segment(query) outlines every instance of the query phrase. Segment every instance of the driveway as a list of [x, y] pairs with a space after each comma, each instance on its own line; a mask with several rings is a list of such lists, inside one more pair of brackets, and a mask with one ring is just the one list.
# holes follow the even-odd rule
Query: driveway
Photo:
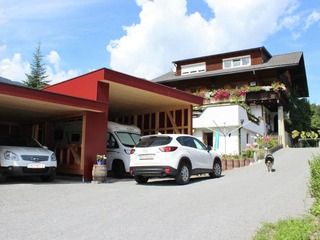
[[243, 168], [230, 170], [223, 172], [223, 177], [216, 179], [205, 177], [193, 178], [189, 185], [177, 186], [173, 180], [167, 179], [163, 181], [151, 180], [145, 185], [137, 185], [133, 179], [126, 179], [119, 181], [111, 179], [106, 184], [95, 184], [64, 180], [59, 180], [50, 184], [32, 180], [24, 182], [14, 180], [0, 185], [0, 213], [1, 239], [97, 239], [216, 239], [251, 239], [255, 232], [264, 221], [273, 222], [290, 216], [296, 217], [307, 212], [313, 202], [308, 193], [309, 166], [308, 162], [314, 154], [320, 154], [320, 149], [292, 149], [286, 148], [275, 153], [275, 172], [268, 173], [262, 161]]

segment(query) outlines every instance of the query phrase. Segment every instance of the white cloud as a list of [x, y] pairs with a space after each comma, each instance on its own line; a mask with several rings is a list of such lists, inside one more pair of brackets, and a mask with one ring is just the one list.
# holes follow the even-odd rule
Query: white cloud
[[233, 0], [205, 0], [212, 13], [210, 20], [206, 20], [197, 12], [190, 14], [187, 13], [187, 0], [136, 0], [137, 5], [141, 7], [140, 18], [139, 23], [124, 27], [126, 33], [123, 37], [113, 40], [108, 44], [107, 49], [110, 53], [110, 65], [112, 69], [133, 75], [150, 79], [158, 76], [170, 70], [172, 61], [190, 57], [194, 57], [212, 54], [220, 52], [261, 46], [268, 36], [273, 34], [282, 28], [295, 29], [297, 22], [301, 20], [293, 14], [298, 5], [297, 0], [284, 0], [280, 1], [276, 0], [245, 0], [236, 2]]
[[313, 24], [317, 22], [320, 22], [320, 12], [318, 11], [314, 11], [309, 15], [308, 16], [305, 23], [304, 30], [306, 30]]
[[49, 55], [48, 54], [46, 58], [48, 62], [54, 65], [54, 69], [57, 71], [59, 71], [59, 67], [61, 58], [60, 58], [59, 54], [55, 51], [51, 51]]
[[46, 79], [50, 80], [50, 83], [48, 84], [55, 84], [73, 78], [77, 76], [79, 76], [79, 72], [76, 70], [71, 70], [73, 69], [66, 71], [56, 71], [49, 66], [47, 66], [46, 69], [46, 73], [48, 76], [48, 78]]
[[13, 80], [21, 82], [25, 80], [26, 80], [25, 72], [26, 73], [30, 71], [30, 67], [29, 63], [25, 62], [23, 62], [20, 54], [13, 54], [15, 55], [11, 59], [7, 58], [0, 61], [0, 76]]
[[46, 59], [52, 66], [48, 65], [46, 67], [46, 73], [48, 76], [48, 78], [46, 79], [50, 80], [50, 84], [54, 84], [73, 78], [79, 75], [79, 72], [76, 70], [71, 69], [67, 71], [61, 70], [60, 69], [60, 65], [61, 59], [59, 55], [56, 51], [51, 51], [46, 57]]

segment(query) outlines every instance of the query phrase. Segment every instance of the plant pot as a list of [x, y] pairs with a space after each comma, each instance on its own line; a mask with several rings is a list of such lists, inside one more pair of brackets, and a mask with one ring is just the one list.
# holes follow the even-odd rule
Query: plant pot
[[250, 159], [248, 158], [246, 159], [245, 160], [245, 166], [249, 166], [250, 164]]
[[239, 161], [240, 167], [244, 167], [245, 165], [245, 159], [239, 159]]
[[232, 159], [228, 159], [226, 160], [227, 164], [227, 170], [233, 169], [234, 167], [234, 160]]
[[234, 161], [234, 168], [239, 168], [240, 167], [240, 163], [239, 159], [234, 159], [233, 163]]
[[225, 171], [227, 168], [227, 164], [226, 159], [222, 159], [221, 161], [222, 167], [222, 171]]

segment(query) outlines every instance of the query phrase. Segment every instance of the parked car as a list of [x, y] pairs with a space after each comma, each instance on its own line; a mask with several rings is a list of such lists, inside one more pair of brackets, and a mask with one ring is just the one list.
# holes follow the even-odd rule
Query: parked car
[[173, 177], [178, 184], [188, 184], [191, 175], [209, 173], [210, 177], [220, 177], [222, 172], [220, 155], [214, 152], [211, 147], [207, 146], [198, 139], [190, 135], [180, 134], [162, 134], [160, 135], [150, 135], [141, 137], [140, 142], [131, 150], [130, 161], [130, 174], [133, 175], [137, 183], [145, 183], [152, 177]]
[[0, 181], [4, 181], [7, 176], [38, 176], [44, 181], [53, 181], [56, 175], [56, 171], [57, 163], [55, 154], [46, 147], [42, 145], [33, 138], [25, 136], [5, 135], [0, 135]]

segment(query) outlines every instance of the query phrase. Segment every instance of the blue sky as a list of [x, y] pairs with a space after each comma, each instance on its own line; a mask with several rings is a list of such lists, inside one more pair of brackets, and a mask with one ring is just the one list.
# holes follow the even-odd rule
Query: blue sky
[[303, 51], [304, 55], [311, 103], [320, 104], [320, 4], [319, 0], [219, 0], [72, 0], [0, 0], [0, 76], [17, 81], [25, 80], [25, 73], [29, 73], [34, 51], [39, 41], [41, 42], [41, 49], [51, 83], [56, 83], [104, 67], [150, 80], [172, 70], [172, 61], [236, 50], [265, 46], [272, 55], [292, 52]]

